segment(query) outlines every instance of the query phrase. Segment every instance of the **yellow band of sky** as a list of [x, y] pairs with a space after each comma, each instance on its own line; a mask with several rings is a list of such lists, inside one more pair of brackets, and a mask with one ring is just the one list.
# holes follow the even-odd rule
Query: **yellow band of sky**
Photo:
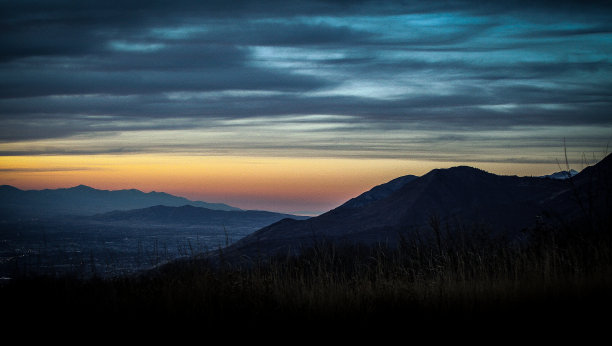
[[375, 186], [400, 176], [410, 174], [420, 176], [435, 168], [442, 168], [467, 164], [498, 174], [521, 175], [534, 175], [549, 174], [558, 169], [557, 165], [551, 164], [467, 163], [383, 159], [312, 158], [171, 155], [156, 154], [132, 154], [128, 155], [64, 155], [42, 156], [0, 156], [0, 183], [26, 189], [64, 188], [82, 184], [101, 189], [114, 190], [135, 188], [145, 192], [161, 191], [195, 200], [226, 203], [245, 209], [260, 209], [286, 212], [307, 211], [325, 211], [333, 208]]

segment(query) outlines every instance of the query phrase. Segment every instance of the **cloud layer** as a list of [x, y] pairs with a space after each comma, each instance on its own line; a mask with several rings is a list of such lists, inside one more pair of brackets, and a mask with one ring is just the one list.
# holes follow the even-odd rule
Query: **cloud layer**
[[574, 151], [601, 150], [612, 137], [612, 11], [606, 3], [516, 1], [484, 5], [470, 1], [448, 3], [347, 1], [261, 2], [190, 1], [156, 2], [125, 1], [118, 7], [106, 1], [70, 2], [0, 1], [0, 155], [139, 153], [196, 153], [200, 155], [256, 155], [433, 159], [537, 162], [551, 158], [551, 148], [561, 147], [563, 137]]

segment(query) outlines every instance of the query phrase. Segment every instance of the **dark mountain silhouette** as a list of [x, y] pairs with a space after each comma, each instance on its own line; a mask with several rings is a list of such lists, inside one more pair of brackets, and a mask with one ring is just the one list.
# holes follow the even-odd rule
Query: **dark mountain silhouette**
[[379, 185], [366, 192], [365, 192], [341, 205], [340, 208], [354, 208], [363, 207], [377, 201], [387, 197], [402, 187], [409, 182], [419, 177], [411, 175], [406, 175], [392, 180], [384, 184]]
[[571, 178], [566, 180], [570, 188], [560, 191], [548, 199], [543, 203], [547, 212], [545, 215], [550, 219], [557, 220], [562, 223], [574, 223], [582, 225], [587, 225], [590, 229], [607, 231], [612, 224], [612, 153], [595, 165], [587, 167], [578, 174]]
[[91, 215], [118, 210], [126, 210], [149, 207], [157, 205], [174, 206], [190, 205], [209, 209], [234, 211], [241, 210], [224, 204], [193, 201], [161, 192], [153, 192], [145, 193], [136, 189], [111, 191], [107, 190], [100, 190], [82, 185], [70, 188], [38, 190], [22, 190], [4, 184], [0, 189], [0, 217], [37, 216], [78, 215]]
[[248, 210], [229, 211], [221, 210], [215, 210], [187, 205], [179, 207], [171, 207], [159, 205], [153, 207], [124, 211], [115, 211], [92, 216], [91, 219], [96, 221], [126, 223], [135, 223], [143, 225], [196, 225], [201, 226], [205, 225], [226, 226], [241, 226], [246, 225], [250, 227], [262, 227], [276, 222], [282, 219], [289, 218], [300, 220], [308, 219], [308, 217], [264, 211]]
[[[255, 232], [226, 249], [226, 253], [252, 254], [255, 248], [261, 253], [287, 252], [323, 240], [356, 243], [367, 243], [383, 242], [392, 244], [398, 241], [399, 234], [410, 235], [415, 229], [428, 230], [433, 219], [446, 228], [471, 227], [485, 227], [499, 233], [515, 235], [525, 228], [532, 227], [543, 215], [556, 222], [564, 222], [581, 215], [588, 218], [596, 209], [600, 215], [607, 215], [610, 210], [610, 178], [612, 157], [608, 156], [595, 166], [589, 167], [570, 179], [563, 180], [534, 177], [500, 176], [475, 168], [463, 166], [446, 169], [436, 169], [419, 178], [412, 179], [387, 196], [365, 203], [354, 203], [350, 201], [340, 207], [319, 216], [303, 221], [283, 220]], [[601, 188], [607, 185], [608, 191]]]

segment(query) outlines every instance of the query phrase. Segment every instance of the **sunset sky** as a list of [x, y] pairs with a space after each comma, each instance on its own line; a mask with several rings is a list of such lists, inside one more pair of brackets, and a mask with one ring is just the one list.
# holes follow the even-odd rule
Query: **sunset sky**
[[452, 2], [404, 1], [122, 1], [118, 7], [106, 1], [0, 1], [0, 183], [27, 189], [69, 187], [81, 184], [103, 189], [136, 188], [145, 191], [161, 191], [208, 202], [224, 202], [240, 208], [319, 214], [374, 186], [405, 174], [421, 175], [432, 169], [469, 164], [502, 175], [541, 175], [558, 171], [565, 142], [572, 168], [582, 169], [583, 156], [601, 158], [612, 139], [612, 6], [607, 2], [554, 1]]

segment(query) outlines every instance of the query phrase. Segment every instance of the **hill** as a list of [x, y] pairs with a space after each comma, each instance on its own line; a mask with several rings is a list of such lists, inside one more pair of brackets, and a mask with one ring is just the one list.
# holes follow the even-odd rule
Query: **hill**
[[176, 207], [171, 207], [159, 205], [151, 207], [126, 211], [115, 211], [92, 216], [91, 219], [97, 221], [116, 223], [131, 223], [138, 224], [142, 226], [151, 225], [196, 225], [200, 226], [209, 225], [235, 227], [239, 226], [262, 227], [279, 221], [286, 218], [301, 220], [307, 219], [308, 217], [264, 211], [248, 210], [215, 210], [187, 205]]
[[419, 177], [412, 175], [406, 175], [392, 180], [384, 184], [379, 185], [366, 192], [365, 192], [341, 205], [340, 208], [356, 208], [363, 207], [377, 201], [387, 197], [411, 181]]
[[[435, 169], [421, 177], [413, 178], [386, 196], [363, 203], [349, 202], [320, 216], [301, 221], [293, 220], [284, 220], [266, 227], [244, 238], [227, 249], [227, 253], [252, 254], [254, 249], [270, 254], [291, 251], [324, 240], [337, 242], [370, 244], [379, 243], [393, 244], [398, 242], [400, 237], [413, 236], [416, 230], [429, 230], [433, 227], [442, 228], [446, 230], [481, 227], [506, 236], [514, 237], [519, 235], [521, 231], [533, 226], [545, 218], [547, 222], [566, 223], [580, 217], [594, 217], [596, 213], [600, 219], [610, 211], [610, 178], [612, 157], [608, 156], [595, 166], [587, 168], [570, 179], [544, 179], [537, 177], [500, 176], [475, 168], [462, 166], [445, 169]], [[374, 195], [374, 189], [360, 196]]]

